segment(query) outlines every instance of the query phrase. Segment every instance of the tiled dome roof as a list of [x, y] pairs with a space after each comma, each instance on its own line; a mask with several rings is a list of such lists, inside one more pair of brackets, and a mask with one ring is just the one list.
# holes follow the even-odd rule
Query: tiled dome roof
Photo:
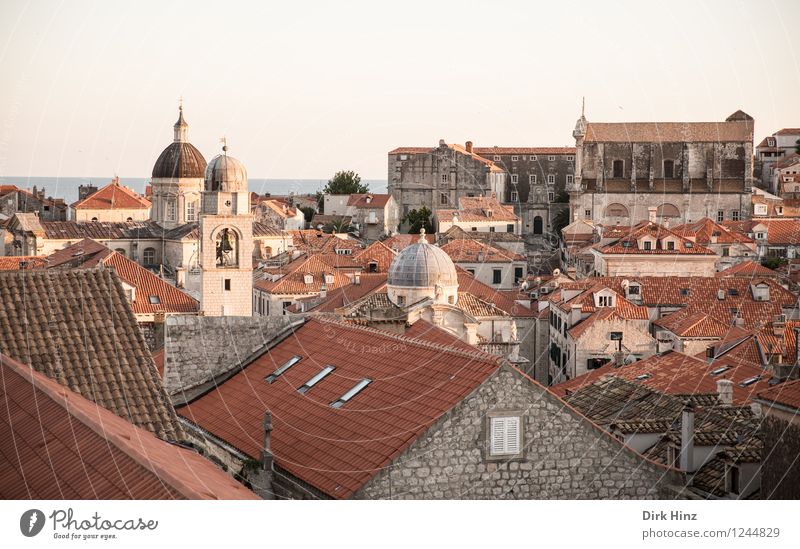
[[457, 272], [453, 262], [446, 252], [440, 248], [429, 243], [422, 237], [420, 241], [407, 247], [399, 253], [390, 267], [388, 277], [388, 284], [392, 286], [409, 287], [432, 287], [436, 285], [447, 286], [458, 286]]

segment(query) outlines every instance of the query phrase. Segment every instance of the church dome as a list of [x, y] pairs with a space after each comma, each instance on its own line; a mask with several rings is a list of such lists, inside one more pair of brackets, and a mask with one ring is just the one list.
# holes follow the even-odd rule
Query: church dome
[[419, 242], [409, 246], [400, 252], [391, 265], [388, 276], [388, 285], [397, 287], [416, 288], [430, 288], [435, 286], [450, 287], [458, 285], [456, 268], [452, 260], [444, 250], [425, 241], [423, 232]]
[[179, 118], [174, 126], [174, 142], [162, 151], [153, 168], [152, 178], [203, 178], [206, 165], [206, 161], [198, 149], [188, 142], [188, 126], [183, 117], [182, 105], [179, 110]]
[[238, 160], [224, 153], [213, 158], [206, 167], [205, 174], [205, 191], [238, 192], [247, 191], [247, 173], [243, 164]]
[[158, 158], [153, 168], [152, 175], [153, 178], [203, 178], [206, 165], [206, 161], [200, 151], [191, 144], [187, 142], [174, 142], [165, 149]]

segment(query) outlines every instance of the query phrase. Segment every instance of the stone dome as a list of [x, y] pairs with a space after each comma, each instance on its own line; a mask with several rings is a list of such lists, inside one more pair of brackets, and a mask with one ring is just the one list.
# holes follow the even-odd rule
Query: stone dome
[[458, 281], [456, 268], [452, 260], [445, 251], [438, 247], [428, 243], [422, 233], [420, 241], [407, 247], [398, 254], [391, 265], [388, 276], [388, 285], [392, 286], [410, 288], [430, 288], [438, 285], [444, 287], [457, 287]]
[[206, 167], [205, 174], [205, 191], [210, 192], [214, 191], [227, 192], [245, 192], [248, 190], [246, 169], [240, 161], [226, 154], [221, 154], [213, 158]]
[[191, 144], [187, 142], [173, 142], [160, 154], [153, 168], [152, 173], [152, 178], [203, 178], [206, 166], [206, 162], [200, 151]]

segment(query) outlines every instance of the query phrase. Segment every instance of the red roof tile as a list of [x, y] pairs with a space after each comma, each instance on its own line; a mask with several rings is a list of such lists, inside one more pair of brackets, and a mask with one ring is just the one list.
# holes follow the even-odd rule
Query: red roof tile
[[693, 142], [753, 142], [753, 121], [749, 121], [713, 122], [641, 122], [619, 123], [587, 123], [586, 130], [585, 142], [636, 142], [640, 143]]
[[259, 499], [255, 495], [193, 450], [165, 442], [34, 370], [4, 355], [0, 355], [1, 388], [0, 449], [3, 459], [0, 499], [9, 499]]
[[384, 209], [392, 195], [389, 194], [373, 194], [370, 193], [366, 194], [351, 194], [347, 206], [353, 206], [357, 208], [369, 208]]
[[26, 270], [44, 267], [44, 256], [0, 256], [0, 271], [16, 270], [20, 270], [20, 263], [24, 262]]
[[[254, 288], [272, 294], [292, 295], [297, 294], [314, 294], [319, 293], [322, 283], [326, 285], [328, 291], [345, 286], [350, 284], [350, 278], [315, 255], [296, 260], [290, 265], [288, 273], [276, 280], [259, 280], [254, 283]], [[331, 283], [325, 280], [326, 275], [333, 277]], [[306, 281], [306, 275], [310, 275], [310, 282]]]
[[[745, 404], [751, 401], [755, 394], [768, 386], [769, 374], [759, 367], [754, 365], [743, 363], [733, 366], [722, 372], [715, 374], [723, 365], [715, 361], [708, 363], [703, 360], [677, 352], [669, 352], [662, 355], [656, 355], [630, 364], [617, 367], [610, 363], [586, 374], [552, 387], [549, 390], [561, 398], [583, 387], [590, 385], [604, 376], [613, 376], [643, 385], [653, 390], [668, 394], [686, 395], [697, 394], [717, 394], [717, 379], [728, 379], [734, 382], [733, 393], [734, 404]], [[761, 376], [758, 382], [742, 388], [741, 383], [756, 376]]]
[[147, 209], [151, 207], [151, 202], [142, 197], [127, 187], [120, 185], [116, 178], [112, 183], [108, 184], [84, 199], [71, 206], [76, 209]]
[[732, 276], [750, 278], [759, 278], [764, 277], [781, 278], [782, 275], [776, 271], [763, 266], [751, 260], [747, 260], [715, 274], [719, 277], [725, 277]]
[[748, 244], [754, 243], [753, 239], [743, 234], [729, 230], [728, 228], [715, 222], [708, 218], [703, 218], [698, 221], [677, 226], [671, 229], [673, 232], [683, 237], [690, 238], [699, 244], [705, 245], [714, 244], [733, 244], [737, 243]]
[[[695, 243], [671, 230], [650, 221], [643, 221], [631, 227], [629, 231], [623, 231], [619, 237], [607, 233], [603, 235], [603, 239], [614, 238], [618, 239], [606, 244], [598, 244], [593, 247], [605, 254], [646, 255], [681, 255], [685, 254], [698, 255], [716, 255], [715, 252], [699, 244]], [[651, 249], [639, 248], [639, 239], [644, 237], [652, 237], [657, 239]], [[662, 246], [661, 239], [672, 237], [676, 248], [671, 250]]]
[[762, 391], [757, 394], [758, 399], [776, 403], [800, 410], [800, 380], [795, 380], [776, 385]]
[[505, 249], [493, 247], [476, 240], [466, 239], [456, 239], [440, 247], [450, 256], [454, 263], [507, 263], [515, 261], [526, 261], [525, 257], [521, 255]]
[[[335, 499], [348, 498], [405, 449], [439, 418], [484, 382], [499, 366], [497, 359], [473, 349], [466, 352], [451, 347], [341, 323], [312, 319], [231, 378], [180, 409], [180, 414], [252, 457], [259, 457], [263, 441], [262, 422], [265, 409], [270, 410], [273, 425], [271, 447], [278, 466]], [[365, 377], [373, 381], [339, 409], [329, 406]], [[335, 366], [333, 372], [304, 394], [296, 390], [328, 364]], [[271, 384], [264, 379], [295, 354], [303, 358]]]
[[473, 151], [478, 154], [485, 156], [500, 155], [575, 155], [575, 147], [474, 147]]

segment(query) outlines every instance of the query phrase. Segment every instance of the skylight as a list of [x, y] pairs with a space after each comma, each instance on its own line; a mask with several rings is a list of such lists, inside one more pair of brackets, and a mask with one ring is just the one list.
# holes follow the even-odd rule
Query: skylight
[[301, 393], [305, 393], [306, 392], [323, 379], [333, 371], [335, 367], [330, 365], [326, 365], [324, 369], [318, 373], [297, 390]]
[[150, 294], [149, 299], [150, 304], [160, 304], [161, 302], [159, 296], [155, 295], [151, 295]]
[[715, 376], [719, 375], [725, 372], [731, 368], [728, 366], [724, 366], [715, 369], [710, 372], [710, 375]]
[[635, 379], [640, 381], [648, 379], [651, 377], [651, 374], [647, 373], [646, 374], [642, 374], [635, 377]]
[[301, 360], [300, 356], [294, 355], [296, 356], [291, 357], [288, 361], [278, 368], [271, 374], [264, 379], [270, 384], [274, 382], [277, 378], [288, 370], [292, 366]]
[[348, 391], [341, 397], [335, 401], [331, 403], [331, 407], [336, 408], [340, 408], [351, 399], [364, 389], [373, 380], [366, 378], [357, 383], [355, 386]]
[[761, 379], [761, 378], [760, 374], [759, 376], [755, 376], [747, 379], [743, 381], [740, 383], [740, 387], [746, 387], [751, 385], [755, 383]]

